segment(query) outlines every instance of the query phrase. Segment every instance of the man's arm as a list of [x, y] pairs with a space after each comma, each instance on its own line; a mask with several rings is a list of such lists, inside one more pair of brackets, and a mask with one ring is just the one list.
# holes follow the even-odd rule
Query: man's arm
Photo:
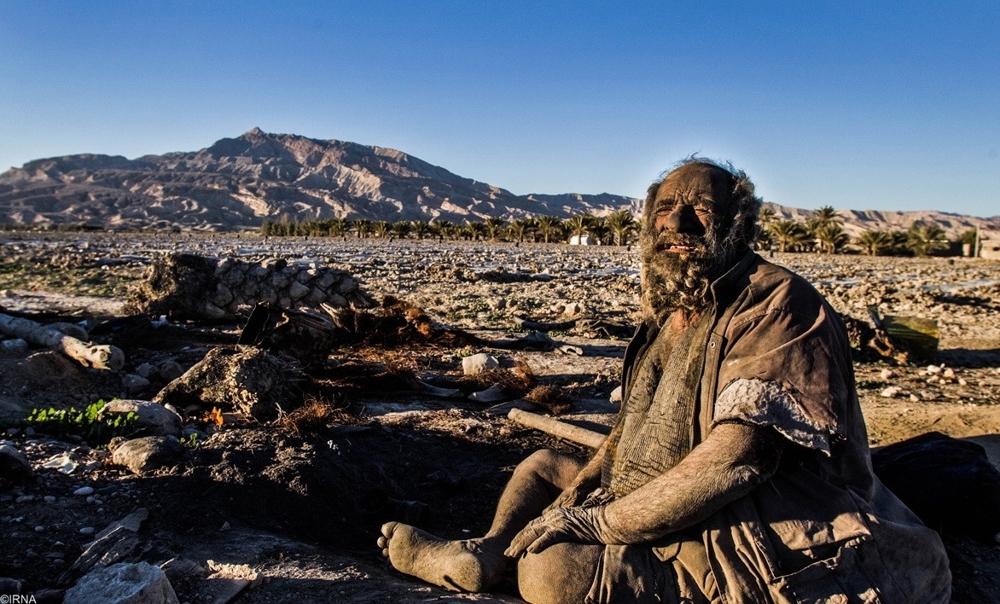
[[555, 543], [567, 541], [584, 543], [635, 544], [649, 542], [702, 521], [729, 503], [745, 495], [772, 476], [779, 466], [784, 440], [773, 428], [734, 423], [724, 423], [717, 426], [706, 440], [695, 448], [675, 467], [624, 497], [605, 506], [582, 508], [552, 509], [533, 521], [515, 537], [506, 554], [515, 558], [525, 552], [536, 553]]
[[573, 481], [557, 498], [546, 510], [558, 508], [567, 508], [580, 505], [588, 494], [600, 486], [602, 469], [607, 448], [607, 439], [605, 441], [586, 465], [581, 470]]

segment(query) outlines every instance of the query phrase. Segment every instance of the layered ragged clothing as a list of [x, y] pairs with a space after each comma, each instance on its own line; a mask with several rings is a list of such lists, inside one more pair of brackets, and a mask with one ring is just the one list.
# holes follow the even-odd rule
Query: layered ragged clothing
[[[920, 522], [873, 474], [845, 328], [828, 303], [802, 278], [751, 253], [711, 286], [711, 304], [697, 317], [684, 317], [679, 312], [662, 326], [643, 324], [627, 349], [623, 374], [624, 396], [618, 422], [609, 439], [602, 477], [605, 499], [622, 497], [675, 466], [720, 423], [733, 421], [776, 429], [787, 441], [779, 469], [769, 480], [700, 523], [650, 546], [607, 546], [589, 600], [594, 601], [669, 601], [700, 599], [731, 603], [870, 602], [947, 602], [952, 589], [947, 557], [939, 536]], [[679, 551], [694, 551], [696, 578], [686, 577]]]

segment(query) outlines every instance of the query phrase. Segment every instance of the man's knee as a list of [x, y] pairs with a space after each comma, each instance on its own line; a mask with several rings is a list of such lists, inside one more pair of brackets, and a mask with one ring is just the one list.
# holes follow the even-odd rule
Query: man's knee
[[538, 476], [564, 489], [564, 483], [571, 481], [585, 464], [565, 454], [547, 449], [542, 449], [532, 454], [517, 466], [515, 473], [522, 474], [530, 473]]
[[573, 543], [558, 543], [537, 554], [526, 554], [519, 561], [517, 570], [519, 590], [522, 598], [532, 604], [578, 604], [583, 601], [590, 590], [604, 546], [598, 545], [584, 545]]

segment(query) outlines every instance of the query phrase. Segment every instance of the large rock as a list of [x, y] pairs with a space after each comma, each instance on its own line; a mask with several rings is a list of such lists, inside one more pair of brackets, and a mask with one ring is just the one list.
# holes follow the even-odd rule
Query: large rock
[[278, 357], [258, 348], [250, 346], [242, 346], [237, 348], [219, 347], [211, 350], [202, 361], [193, 366], [183, 375], [169, 384], [154, 397], [155, 402], [172, 405], [177, 408], [183, 408], [195, 404], [208, 408], [217, 407], [223, 410], [236, 410], [259, 421], [269, 421], [278, 417], [279, 413], [288, 412], [299, 406], [302, 400], [302, 393], [297, 384], [305, 378], [297, 364], [289, 359]]
[[17, 449], [10, 445], [2, 445], [0, 448], [0, 478], [16, 484], [24, 484], [31, 481], [34, 478], [32, 466], [24, 455]]
[[151, 434], [159, 436], [180, 436], [182, 428], [182, 418], [176, 413], [160, 404], [149, 401], [124, 399], [125, 400], [113, 400], [105, 405], [101, 410], [102, 415], [117, 413], [126, 413], [133, 412], [137, 414], [139, 423], [148, 429]]
[[466, 375], [477, 375], [483, 372], [499, 368], [499, 363], [496, 358], [486, 353], [479, 353], [462, 358], [463, 373]]
[[115, 463], [126, 466], [136, 474], [143, 474], [159, 468], [173, 464], [184, 456], [185, 450], [178, 440], [169, 437], [151, 436], [126, 441], [114, 450], [112, 458]]
[[120, 563], [94, 571], [84, 576], [71, 588], [67, 591], [63, 600], [64, 604], [180, 604], [170, 583], [161, 569], [145, 562], [133, 563]]

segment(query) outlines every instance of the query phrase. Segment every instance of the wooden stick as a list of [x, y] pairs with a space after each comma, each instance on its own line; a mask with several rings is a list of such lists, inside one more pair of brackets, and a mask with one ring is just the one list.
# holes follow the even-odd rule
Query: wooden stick
[[600, 448], [606, 439], [605, 435], [548, 417], [515, 408], [510, 410], [508, 418], [515, 422], [527, 427], [534, 428], [554, 436], [595, 449]]
[[56, 329], [25, 319], [14, 317], [0, 313], [0, 332], [6, 335], [21, 338], [31, 343], [58, 351], [87, 367], [120, 371], [124, 364], [124, 353], [115, 346], [91, 344], [64, 334]]

